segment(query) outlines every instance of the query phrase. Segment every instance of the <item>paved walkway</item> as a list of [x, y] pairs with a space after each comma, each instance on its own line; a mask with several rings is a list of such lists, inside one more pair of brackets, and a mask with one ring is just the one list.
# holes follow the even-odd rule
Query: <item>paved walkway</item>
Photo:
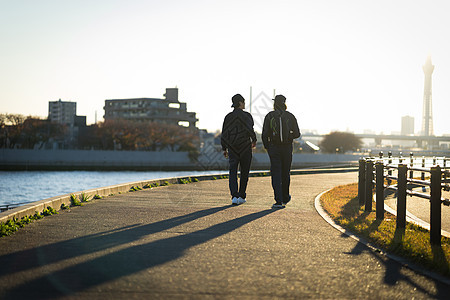
[[[430, 217], [430, 201], [426, 199], [415, 196], [407, 196], [406, 203], [407, 212], [407, 216], [410, 216], [413, 220], [418, 217], [420, 223], [425, 222], [427, 226], [423, 226], [429, 229]], [[450, 237], [450, 206], [441, 205], [441, 223], [442, 235]], [[385, 201], [385, 205], [391, 207], [396, 213], [397, 207], [397, 199], [396, 193], [392, 192], [386, 197]], [[414, 188], [419, 192], [421, 192], [429, 195], [430, 193], [429, 187], [425, 189], [419, 188]], [[442, 198], [450, 199], [450, 192], [442, 191]]]
[[0, 299], [49, 298], [85, 299], [226, 298], [262, 298], [401, 299], [448, 298], [450, 287], [413, 271], [343, 235], [323, 220], [314, 209], [314, 199], [320, 192], [338, 185], [357, 181], [357, 173], [296, 175], [292, 177], [292, 202], [284, 210], [271, 210], [272, 191], [269, 177], [252, 177], [249, 182], [247, 203], [237, 207], [229, 205], [228, 180], [207, 181], [183, 185], [174, 185], [108, 197], [31, 224], [11, 236], [0, 239]]

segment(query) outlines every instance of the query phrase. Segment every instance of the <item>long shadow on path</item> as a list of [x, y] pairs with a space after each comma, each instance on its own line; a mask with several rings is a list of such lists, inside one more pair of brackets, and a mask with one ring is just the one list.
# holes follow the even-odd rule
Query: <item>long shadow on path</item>
[[1, 256], [0, 259], [0, 277], [18, 272], [35, 268], [41, 266], [59, 262], [68, 259], [84, 255], [93, 253], [138, 240], [144, 236], [163, 231], [192, 221], [224, 210], [232, 207], [232, 204], [227, 206], [217, 207], [207, 209], [145, 225], [141, 225], [137, 224], [95, 234], [42, 246]]
[[[393, 286], [397, 285], [400, 282], [406, 282], [410, 286], [414, 287], [418, 291], [423, 294], [436, 299], [448, 299], [448, 295], [450, 294], [450, 286], [436, 279], [430, 278], [434, 283], [435, 291], [431, 290], [408, 276], [401, 271], [405, 267], [400, 263], [382, 254], [377, 253], [362, 243], [358, 242], [352, 251], [346, 254], [358, 256], [364, 253], [367, 253], [374, 257], [381, 264], [385, 266], [384, 283]], [[404, 232], [396, 231], [396, 239], [400, 239]], [[348, 238], [344, 233], [341, 237]]]
[[[221, 223], [212, 226], [208, 228], [183, 235], [159, 240], [149, 243], [131, 247], [88, 261], [61, 270], [25, 283], [11, 290], [7, 291], [6, 298], [22, 299], [29, 296], [43, 294], [47, 298], [54, 298], [66, 295], [70, 295], [122, 277], [130, 275], [174, 260], [182, 256], [186, 250], [194, 246], [201, 244], [230, 232], [248, 223], [274, 212], [274, 210], [264, 210]], [[163, 228], [154, 228], [154, 230], [161, 231]], [[149, 227], [147, 233], [151, 233], [151, 227]], [[144, 233], [146, 228], [140, 228]], [[131, 231], [137, 228], [124, 231]], [[141, 226], [146, 227], [151, 225]]]

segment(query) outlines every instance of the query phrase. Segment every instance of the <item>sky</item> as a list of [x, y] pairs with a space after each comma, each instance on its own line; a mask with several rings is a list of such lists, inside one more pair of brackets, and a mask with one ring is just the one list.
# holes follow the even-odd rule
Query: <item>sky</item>
[[[105, 100], [127, 98], [162, 98], [166, 88], [179, 87], [179, 101], [187, 103], [188, 111], [197, 112], [198, 127], [210, 131], [220, 130], [225, 115], [231, 110], [231, 97], [237, 93], [244, 95], [249, 112], [251, 87], [253, 99], [252, 110], [257, 128], [269, 107], [274, 93], [286, 96], [288, 109], [297, 117], [301, 130], [313, 130], [324, 134], [337, 130], [359, 133], [369, 130], [378, 133], [400, 132], [402, 115], [415, 117], [415, 132], [421, 131], [424, 76], [422, 67], [430, 55], [435, 68], [432, 79], [433, 118], [435, 135], [450, 134], [450, 129], [446, 117], [450, 109], [450, 17], [449, 1], [421, 0], [310, 0], [275, 1], [253, 0], [204, 1], [146, 0], [0, 0], [0, 113], [12, 113], [44, 117], [48, 116], [48, 101], [77, 101], [77, 114], [87, 116], [88, 125], [103, 119]], [[264, 101], [255, 99], [259, 94], [265, 96], [264, 109], [256, 107]]]

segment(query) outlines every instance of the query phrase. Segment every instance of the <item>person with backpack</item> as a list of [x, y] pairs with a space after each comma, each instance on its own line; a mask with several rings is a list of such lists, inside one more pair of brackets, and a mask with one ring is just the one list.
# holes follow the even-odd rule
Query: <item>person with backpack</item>
[[[252, 158], [252, 150], [256, 145], [256, 135], [253, 128], [254, 122], [250, 113], [244, 111], [245, 107], [245, 100], [242, 95], [237, 94], [232, 97], [232, 106], [234, 110], [226, 115], [223, 124], [221, 138], [221, 144], [224, 156], [229, 159], [229, 187], [232, 199], [232, 205], [238, 205], [246, 202], [246, 190], [248, 182], [249, 174]], [[240, 165], [240, 184], [238, 189], [237, 171]]]
[[265, 117], [263, 125], [262, 136], [263, 144], [270, 157], [272, 186], [274, 191], [275, 203], [271, 208], [283, 208], [291, 200], [291, 196], [289, 192], [290, 180], [290, 172], [292, 160], [293, 146], [293, 140], [297, 138], [301, 135], [296, 118], [293, 114], [287, 111], [287, 107], [285, 103], [286, 99], [283, 95], [276, 95], [274, 101], [274, 110], [268, 113]]

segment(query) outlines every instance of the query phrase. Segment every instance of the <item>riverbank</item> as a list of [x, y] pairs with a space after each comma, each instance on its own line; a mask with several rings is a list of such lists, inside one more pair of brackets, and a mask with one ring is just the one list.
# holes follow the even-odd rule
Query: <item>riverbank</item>
[[[175, 152], [163, 151], [159, 152], [143, 151], [110, 151], [88, 150], [38, 150], [16, 149], [0, 149], [0, 170], [134, 170], [157, 171], [189, 171], [222, 170], [228, 170], [228, 162], [223, 156], [222, 152], [212, 151], [205, 151], [200, 153], [196, 159], [190, 157], [188, 152]], [[310, 167], [357, 164], [360, 154], [325, 154], [295, 153], [293, 157], [292, 168], [306, 168]], [[252, 170], [265, 170], [270, 168], [270, 161], [267, 153], [253, 153]]]
[[26, 226], [14, 234], [0, 239], [0, 275], [3, 279], [0, 283], [0, 298], [11, 299], [32, 298], [37, 295], [47, 298], [95, 299], [114, 298], [201, 298], [207, 295], [218, 298], [341, 298], [345, 299], [394, 298], [445, 298], [450, 290], [448, 286], [412, 270], [342, 234], [323, 221], [314, 208], [314, 197], [321, 192], [335, 186], [357, 181], [357, 172], [343, 173], [307, 174], [291, 176], [292, 200], [285, 209], [271, 209], [273, 194], [269, 176], [255, 176], [250, 178], [247, 193], [247, 204], [231, 206], [227, 180], [208, 180], [184, 184], [175, 184], [128, 193], [123, 193], [86, 203], [83, 207], [50, 216]]
[[40, 213], [46, 208], [50, 207], [57, 211], [65, 207], [69, 207], [74, 203], [74, 198], [81, 202], [85, 199], [92, 199], [95, 197], [102, 197], [129, 192], [134, 190], [151, 189], [154, 187], [165, 186], [181, 183], [186, 180], [191, 182], [193, 180], [197, 182], [199, 181], [216, 179], [216, 175], [203, 175], [199, 176], [193, 177], [188, 176], [182, 177], [178, 177], [162, 178], [150, 180], [145, 180], [118, 184], [109, 186], [90, 189], [57, 196], [29, 203], [0, 213], [0, 223], [16, 218], [20, 219], [24, 217], [32, 215], [36, 212]]
[[[137, 187], [141, 189], [150, 188], [158, 186], [183, 183], [195, 181], [212, 180], [227, 177], [229, 173], [220, 171], [208, 172], [199, 172], [201, 173], [188, 172], [189, 175], [175, 176], [176, 172], [166, 172], [171, 175], [165, 178], [147, 178], [137, 181], [123, 183], [123, 179], [120, 184], [116, 184], [99, 187], [98, 185], [92, 188], [76, 191], [73, 186], [71, 192], [54, 196], [40, 200], [29, 202], [19, 206], [12, 204], [13, 208], [0, 213], [0, 222], [4, 222], [13, 218], [19, 218], [33, 214], [37, 211], [40, 212], [49, 206], [58, 211], [62, 205], [70, 205], [72, 201], [71, 198], [73, 195], [79, 198], [83, 195], [92, 199], [95, 195], [103, 197], [113, 194], [128, 192], [133, 187]], [[310, 169], [292, 170], [291, 175], [311, 174], [356, 172], [356, 168], [326, 168], [322, 169]], [[252, 171], [249, 177], [265, 177], [271, 174], [267, 171]], [[5, 208], [5, 205], [0, 205], [0, 207]]]
[[140, 181], [183, 176], [196, 176], [212, 174], [216, 174], [225, 171], [216, 171], [211, 170], [207, 171], [0, 171], [0, 211], [7, 206], [12, 207], [52, 197], [89, 189], [119, 184], [120, 183]]

